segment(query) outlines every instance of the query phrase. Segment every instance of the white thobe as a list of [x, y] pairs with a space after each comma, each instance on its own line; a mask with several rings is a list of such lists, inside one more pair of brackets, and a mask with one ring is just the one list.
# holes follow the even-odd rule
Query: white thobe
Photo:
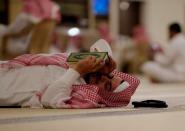
[[178, 34], [171, 39], [169, 47], [165, 50], [164, 49], [164, 53], [158, 54], [155, 57], [155, 61], [153, 62], [149, 62], [145, 63], [142, 67], [143, 72], [150, 76], [151, 77], [156, 79], [162, 82], [185, 82], [185, 36], [182, 34]]
[[36, 92], [48, 87], [42, 97], [41, 104], [48, 107], [57, 108], [57, 101], [58, 99], [63, 100], [61, 99], [66, 100], [70, 98], [71, 88], [73, 84], [77, 84], [84, 83], [86, 82], [81, 78], [80, 79], [80, 75], [78, 72], [71, 68], [67, 69], [57, 66], [53, 65], [48, 65], [50, 66], [31, 66], [19, 68], [8, 70], [1, 68], [0, 71], [0, 106], [21, 105], [26, 105], [35, 94]]

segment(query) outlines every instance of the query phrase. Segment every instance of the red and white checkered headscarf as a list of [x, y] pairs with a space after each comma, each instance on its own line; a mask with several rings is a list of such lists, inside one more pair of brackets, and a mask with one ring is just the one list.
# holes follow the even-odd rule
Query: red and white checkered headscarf
[[[52, 13], [53, 8], [55, 4], [55, 3], [52, 2], [52, 0], [22, 0], [23, 2], [23, 12], [24, 12], [33, 16], [42, 20], [45, 19], [49, 19], [53, 18]], [[61, 18], [59, 10], [57, 11], [56, 11], [54, 15], [54, 19], [57, 19], [55, 20], [60, 21], [60, 16]]]
[[[139, 80], [133, 76], [121, 72], [115, 71], [111, 73], [116, 77], [118, 77], [125, 81], [129, 83], [129, 86], [125, 89], [119, 92], [115, 92], [104, 90], [99, 90], [101, 89], [94, 85], [85, 84], [73, 85], [71, 95], [71, 99], [69, 99], [64, 106], [64, 102], [59, 99], [57, 104], [59, 109], [60, 108], [85, 108], [108, 107], [113, 107], [126, 106], [130, 101], [131, 97], [134, 93], [139, 84]], [[61, 53], [59, 54], [50, 55], [34, 54], [26, 54], [18, 57], [5, 63], [1, 64], [0, 63], [0, 68], [5, 68], [9, 69], [16, 68], [20, 68], [25, 66], [42, 65], [46, 66], [49, 65], [57, 65], [67, 69], [68, 65], [66, 61], [67, 57], [67, 54]]]
[[[113, 71], [113, 75], [120, 78], [125, 81], [129, 83], [129, 86], [125, 89], [119, 92], [115, 92], [104, 90], [100, 90], [97, 86], [84, 84], [80, 85], [73, 85], [72, 99], [70, 101], [72, 105], [75, 105], [74, 109], [75, 108], [85, 108], [102, 107], [106, 107], [104, 106], [111, 107], [116, 107], [125, 106], [129, 104], [131, 97], [134, 93], [139, 84], [139, 80], [136, 78], [132, 76], [121, 72], [115, 71]], [[79, 106], [79, 101], [81, 101], [82, 99], [81, 105], [78, 107], [76, 103], [77, 102]], [[77, 98], [79, 99], [76, 99]]]

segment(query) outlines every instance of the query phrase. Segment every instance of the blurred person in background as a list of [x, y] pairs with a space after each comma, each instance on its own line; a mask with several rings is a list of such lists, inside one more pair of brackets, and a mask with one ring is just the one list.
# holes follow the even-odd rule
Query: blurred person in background
[[129, 47], [124, 49], [123, 52], [123, 57], [125, 57], [123, 61], [124, 61], [122, 66], [122, 70], [126, 72], [133, 73], [140, 73], [140, 67], [144, 62], [148, 61], [149, 57], [150, 41], [149, 37], [145, 29], [142, 25], [138, 25], [134, 27], [132, 33], [132, 42], [129, 46]]
[[108, 22], [100, 22], [98, 26], [98, 31], [101, 39], [103, 39], [107, 41], [110, 45], [111, 47], [112, 45], [114, 41], [114, 40], [110, 33], [109, 27], [107, 23]]
[[[39, 24], [43, 21], [45, 20], [49, 20], [60, 21], [60, 17], [59, 6], [51, 0], [22, 0], [23, 4], [23, 8], [19, 15], [16, 18], [14, 22], [13, 22], [8, 26], [4, 26], [4, 28], [0, 33], [0, 37], [4, 38], [3, 39], [2, 46], [3, 46], [2, 50], [2, 54], [7, 54], [5, 53], [10, 52], [10, 54], [16, 54], [21, 55], [19, 54], [27, 53], [27, 50], [32, 43], [37, 44], [40, 42], [38, 39], [42, 39], [42, 34], [40, 30], [42, 30], [46, 32], [46, 34], [48, 30], [43, 28], [37, 29], [36, 29], [34, 33], [33, 29], [35, 29], [35, 26]], [[42, 40], [42, 44], [45, 44], [46, 40], [48, 40], [46, 37], [45, 40]], [[32, 51], [28, 53], [34, 53], [33, 49]], [[41, 25], [41, 27], [45, 27], [43, 26]], [[54, 25], [51, 26], [54, 27]]]
[[154, 61], [150, 62], [146, 62], [143, 66], [142, 69], [145, 74], [148, 75], [152, 82], [185, 82], [185, 41], [185, 37], [182, 33], [182, 31], [181, 27], [179, 23], [173, 23], [168, 26], [169, 33], [169, 39], [170, 39], [168, 48], [163, 50], [163, 52], [156, 54], [154, 58]]

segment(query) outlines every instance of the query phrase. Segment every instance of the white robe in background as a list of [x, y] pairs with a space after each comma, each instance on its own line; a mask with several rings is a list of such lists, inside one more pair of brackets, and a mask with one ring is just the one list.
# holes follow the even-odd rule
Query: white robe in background
[[172, 38], [170, 42], [169, 46], [165, 51], [164, 49], [164, 53], [157, 54], [155, 57], [155, 61], [153, 62], [149, 62], [145, 63], [142, 67], [143, 72], [149, 76], [150, 77], [162, 82], [185, 82], [185, 36], [182, 34], [178, 34]]

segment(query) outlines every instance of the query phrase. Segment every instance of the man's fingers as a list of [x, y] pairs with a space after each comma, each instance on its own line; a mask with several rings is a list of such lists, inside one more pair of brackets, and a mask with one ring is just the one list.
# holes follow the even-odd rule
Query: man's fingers
[[116, 68], [116, 64], [114, 60], [110, 57], [109, 56], [110, 65], [112, 68]]
[[94, 56], [89, 56], [84, 59], [87, 61], [92, 62], [92, 63], [96, 61], [96, 57]]
[[104, 64], [102, 60], [100, 59], [96, 59], [96, 61], [97, 62], [93, 63], [93, 69], [94, 67], [93, 71], [96, 71], [104, 66]]

